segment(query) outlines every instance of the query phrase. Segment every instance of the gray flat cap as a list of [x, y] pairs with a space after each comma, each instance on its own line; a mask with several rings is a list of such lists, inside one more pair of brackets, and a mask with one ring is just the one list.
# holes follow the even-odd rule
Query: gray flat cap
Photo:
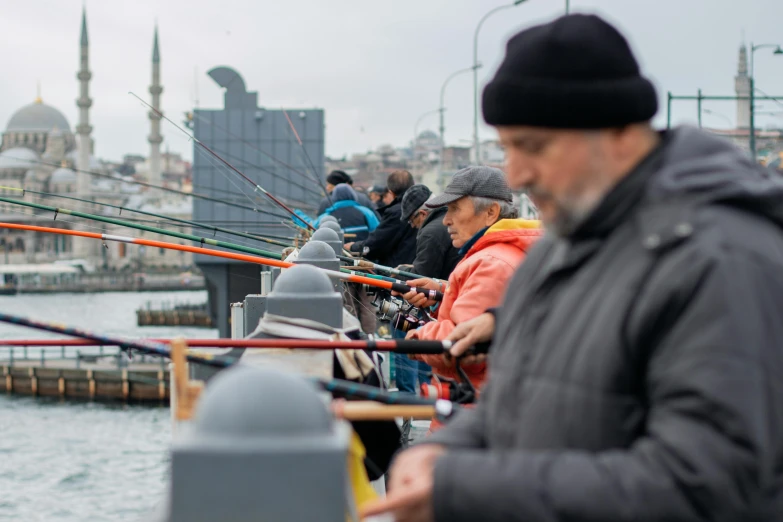
[[433, 208], [444, 206], [466, 196], [475, 196], [509, 202], [513, 202], [513, 197], [503, 172], [495, 168], [483, 166], [471, 166], [456, 172], [444, 192], [426, 203], [426, 207]]
[[401, 221], [405, 222], [429, 199], [432, 193], [426, 185], [420, 184], [410, 187], [405, 193], [401, 202]]

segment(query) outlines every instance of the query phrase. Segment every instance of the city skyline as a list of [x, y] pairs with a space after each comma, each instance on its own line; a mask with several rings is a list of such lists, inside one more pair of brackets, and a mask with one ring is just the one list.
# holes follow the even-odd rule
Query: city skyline
[[[140, 1], [127, 13], [95, 1], [86, 2], [91, 48], [91, 122], [96, 156], [116, 161], [127, 153], [148, 153], [149, 122], [146, 109], [127, 92], [148, 98], [150, 47], [157, 19], [161, 50], [162, 110], [178, 123], [195, 104], [197, 82], [199, 108], [221, 108], [222, 92], [205, 74], [213, 66], [230, 65], [246, 78], [248, 89], [259, 92], [259, 104], [271, 108], [323, 108], [326, 113], [326, 154], [332, 157], [362, 153], [386, 143], [402, 148], [412, 140], [415, 123], [423, 113], [437, 109], [441, 84], [452, 72], [471, 65], [474, 26], [487, 11], [506, 2], [434, 1], [425, 3], [402, 0], [391, 6], [347, 0], [266, 6], [234, 0], [188, 12], [184, 0], [163, 4]], [[616, 0], [571, 0], [572, 12], [597, 12], [621, 26], [640, 59], [643, 71], [655, 81], [662, 103], [655, 123], [665, 124], [665, 92], [694, 95], [700, 87], [705, 94], [732, 95], [738, 50], [744, 33], [746, 43], [782, 43], [774, 38], [783, 7], [772, 0], [753, 0], [738, 6], [726, 1], [696, 0], [685, 5], [669, 0], [653, 3]], [[7, 9], [0, 26], [14, 52], [3, 53], [2, 64], [13, 73], [1, 87], [0, 124], [4, 126], [15, 110], [34, 101], [39, 81], [44, 102], [64, 112], [73, 130], [78, 123], [77, 80], [81, 2], [46, 3], [36, 0]], [[479, 37], [480, 85], [488, 80], [502, 56], [504, 43], [513, 32], [563, 13], [561, 0], [530, 0], [487, 19]], [[467, 146], [472, 138], [472, 82], [468, 73], [451, 81], [446, 92], [446, 143]], [[783, 92], [783, 59], [760, 50], [756, 55], [756, 86], [772, 95]], [[734, 106], [726, 102], [705, 104], [704, 126], [725, 127], [736, 120]], [[185, 134], [162, 122], [163, 148], [192, 157], [192, 146]], [[678, 102], [673, 105], [673, 122], [696, 121], [695, 103]], [[760, 115], [757, 126], [783, 125], [775, 115]], [[438, 130], [437, 114], [433, 114], [418, 129]], [[481, 125], [481, 140], [495, 138], [492, 129]], [[765, 113], [777, 108], [771, 101], [762, 107]]]

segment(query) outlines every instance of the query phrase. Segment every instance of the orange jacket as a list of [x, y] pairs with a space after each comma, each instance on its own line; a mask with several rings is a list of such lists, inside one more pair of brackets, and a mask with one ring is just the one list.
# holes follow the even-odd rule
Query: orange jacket
[[[508, 283], [516, 269], [522, 262], [528, 249], [542, 234], [539, 221], [516, 219], [502, 219], [491, 227], [468, 251], [449, 277], [448, 286], [437, 312], [437, 321], [433, 321], [414, 331], [412, 338], [426, 340], [443, 340], [452, 332], [457, 324], [473, 318], [500, 304]], [[418, 355], [411, 357], [425, 362], [433, 367], [433, 372], [447, 378], [458, 379], [454, 367], [447, 365], [441, 355]], [[484, 363], [462, 367], [477, 391], [485, 380], [486, 367]]]

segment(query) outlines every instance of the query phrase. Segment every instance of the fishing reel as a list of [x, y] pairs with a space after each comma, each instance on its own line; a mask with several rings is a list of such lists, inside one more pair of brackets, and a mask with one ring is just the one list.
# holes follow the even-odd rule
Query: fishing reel
[[447, 400], [459, 404], [470, 404], [475, 402], [477, 394], [475, 388], [472, 384], [457, 360], [455, 361], [458, 380], [446, 378], [437, 374], [433, 373], [431, 384], [421, 384], [421, 392], [422, 396], [429, 399], [442, 400]]
[[378, 309], [377, 316], [380, 321], [391, 321], [397, 314], [404, 305], [404, 301], [391, 295], [388, 291], [377, 291], [375, 295], [372, 305]]

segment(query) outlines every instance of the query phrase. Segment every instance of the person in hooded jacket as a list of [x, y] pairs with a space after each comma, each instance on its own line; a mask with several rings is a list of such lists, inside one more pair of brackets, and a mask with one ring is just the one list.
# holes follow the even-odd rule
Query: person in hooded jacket
[[[342, 170], [333, 170], [326, 178], [326, 188], [328, 195], [321, 200], [317, 211], [317, 215], [322, 215], [334, 202], [332, 195], [334, 188], [340, 184], [344, 184], [353, 185], [353, 181], [352, 177]], [[356, 200], [358, 204], [374, 211], [376, 207], [366, 194], [357, 191], [356, 196]]]
[[643, 77], [627, 42], [617, 29], [596, 15], [573, 14], [522, 31], [509, 41], [503, 62], [483, 92], [483, 118], [497, 129], [505, 154], [510, 187], [527, 190], [548, 232], [532, 249], [510, 283], [501, 307], [458, 325], [449, 337], [455, 358], [476, 342], [489, 340], [490, 377], [475, 408], [461, 411], [448, 425], [420, 445], [400, 454], [393, 465], [387, 498], [363, 508], [363, 516], [391, 511], [398, 522], [629, 521], [691, 522], [713, 520], [757, 522], [783, 519], [783, 223], [783, 181], [725, 140], [689, 126], [656, 132], [649, 123], [657, 111], [658, 98], [653, 84]]
[[[498, 305], [513, 274], [542, 232], [539, 221], [516, 219], [518, 212], [513, 203], [513, 198], [502, 171], [491, 167], [477, 166], [463, 169], [455, 173], [444, 193], [427, 202], [427, 208], [447, 208], [443, 219], [454, 246], [462, 258], [448, 278], [447, 284], [424, 278], [409, 280], [407, 285], [441, 291], [444, 296], [435, 312], [437, 319], [407, 334], [407, 339], [434, 340], [445, 340], [458, 324], [467, 321]], [[446, 378], [460, 380], [453, 361], [441, 355], [416, 355], [409, 357], [429, 364], [435, 374]], [[478, 391], [483, 384], [486, 376], [486, 365], [482, 363], [462, 365], [464, 372]], [[417, 308], [437, 304], [427, 299], [425, 295], [412, 291], [402, 296]], [[440, 423], [432, 421], [431, 432], [440, 427]]]
[[358, 203], [356, 193], [350, 185], [341, 183], [335, 186], [331, 194], [332, 203], [316, 220], [314, 225], [316, 229], [325, 215], [331, 215], [335, 217], [346, 234], [353, 234], [355, 238], [362, 240], [367, 238], [369, 234], [377, 228], [379, 221], [374, 212]]

